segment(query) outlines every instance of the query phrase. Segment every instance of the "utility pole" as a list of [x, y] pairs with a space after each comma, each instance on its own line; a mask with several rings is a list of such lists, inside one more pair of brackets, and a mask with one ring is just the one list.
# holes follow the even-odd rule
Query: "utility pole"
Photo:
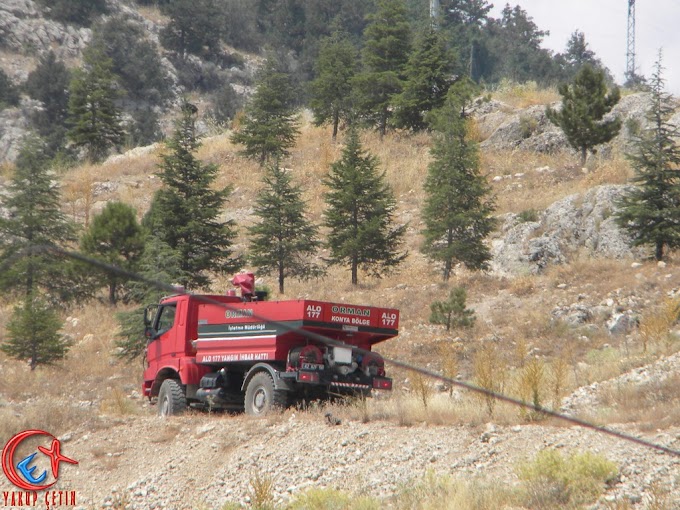
[[633, 83], [636, 77], [635, 54], [635, 0], [628, 0], [628, 17], [627, 40], [627, 54], [626, 52], [627, 60], [626, 71], [625, 75], [628, 83]]

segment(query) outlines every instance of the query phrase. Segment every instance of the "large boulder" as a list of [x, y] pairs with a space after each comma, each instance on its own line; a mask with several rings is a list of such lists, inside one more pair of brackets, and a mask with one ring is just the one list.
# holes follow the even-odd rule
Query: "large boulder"
[[538, 221], [522, 222], [518, 215], [508, 214], [501, 218], [502, 225], [499, 236], [492, 241], [492, 269], [502, 274], [538, 273], [549, 265], [563, 263], [569, 260], [569, 256], [576, 251], [585, 250], [594, 256], [600, 256], [610, 258], [621, 258], [641, 255], [641, 250], [631, 248], [629, 235], [617, 226], [615, 218], [616, 203], [629, 187], [624, 185], [605, 185], [593, 188], [583, 193], [572, 194], [557, 202], [541, 213]]

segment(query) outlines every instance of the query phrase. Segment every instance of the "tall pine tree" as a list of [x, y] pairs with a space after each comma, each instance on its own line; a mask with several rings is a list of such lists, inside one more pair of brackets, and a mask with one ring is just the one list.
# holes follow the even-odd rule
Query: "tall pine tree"
[[[145, 328], [143, 321], [146, 305], [157, 303], [167, 293], [138, 280], [129, 283], [129, 300], [142, 305], [132, 310], [117, 313], [116, 317], [120, 325], [120, 329], [115, 344], [118, 349], [117, 356], [123, 359], [132, 360], [142, 355], [146, 346]], [[169, 285], [184, 280], [181, 268], [181, 256], [179, 252], [173, 249], [156, 236], [152, 235], [147, 238], [143, 253], [137, 266], [137, 271], [140, 276]]]
[[110, 149], [120, 146], [124, 139], [124, 132], [121, 126], [120, 111], [114, 103], [119, 94], [116, 84], [115, 76], [112, 72], [112, 61], [105, 54], [103, 49], [93, 46], [87, 49], [84, 56], [84, 67], [75, 71], [70, 88], [69, 111], [68, 121], [72, 127], [67, 134], [74, 146], [85, 149], [89, 160], [93, 162], [99, 161], [106, 157]]
[[434, 144], [431, 150], [432, 158], [424, 186], [426, 197], [422, 214], [425, 223], [423, 253], [430, 259], [443, 265], [443, 280], [448, 281], [455, 262], [460, 262], [470, 269], [487, 269], [491, 255], [484, 241], [495, 225], [491, 215], [494, 210], [494, 200], [489, 197], [490, 187], [479, 171], [479, 153], [477, 144], [468, 139], [468, 123], [463, 111], [472, 94], [468, 82], [460, 82], [451, 87], [446, 105], [433, 116]]
[[43, 107], [32, 114], [31, 121], [36, 130], [46, 141], [50, 153], [53, 154], [64, 146], [66, 133], [65, 124], [68, 112], [70, 72], [63, 62], [57, 59], [54, 53], [50, 51], [47, 55], [41, 57], [39, 65], [29, 74], [24, 87], [31, 98], [41, 101]]
[[394, 120], [394, 126], [419, 131], [427, 127], [425, 116], [428, 112], [441, 107], [444, 103], [447, 92], [454, 79], [454, 69], [455, 61], [452, 53], [448, 51], [442, 33], [431, 26], [420, 36], [405, 68], [405, 73], [406, 80], [402, 91], [394, 100], [395, 109]]
[[258, 75], [255, 92], [245, 109], [245, 116], [241, 129], [232, 135], [231, 142], [246, 146], [241, 154], [257, 161], [262, 165], [271, 160], [278, 160], [288, 155], [291, 148], [295, 145], [295, 141], [299, 131], [295, 110], [293, 103], [294, 94], [288, 74], [278, 70], [274, 57], [270, 57]]
[[329, 123], [333, 126], [332, 137], [335, 141], [340, 121], [349, 119], [351, 107], [352, 80], [356, 71], [357, 50], [347, 37], [336, 32], [331, 36], [323, 40], [315, 67], [316, 77], [311, 84], [311, 95], [310, 106], [314, 114], [314, 123], [318, 126]]
[[636, 148], [629, 158], [636, 172], [634, 180], [635, 186], [619, 203], [620, 210], [617, 214], [617, 222], [631, 234], [634, 246], [653, 245], [655, 260], [662, 260], [665, 248], [675, 248], [680, 246], [680, 149], [676, 141], [680, 135], [677, 126], [669, 121], [675, 110], [675, 102], [672, 96], [664, 91], [663, 69], [660, 54], [653, 77], [651, 81], [652, 105], [646, 116], [650, 126], [636, 142]]
[[621, 126], [620, 119], [603, 120], [604, 116], [617, 104], [620, 98], [620, 90], [615, 86], [608, 94], [603, 70], [595, 70], [591, 65], [587, 64], [581, 68], [571, 84], [563, 84], [558, 87], [559, 92], [562, 97], [562, 107], [558, 112], [550, 107], [546, 109], [546, 115], [552, 123], [561, 128], [572, 147], [580, 151], [582, 164], [585, 164], [588, 151], [599, 145], [609, 141], [618, 134]]
[[355, 78], [357, 113], [370, 124], [377, 127], [381, 137], [385, 134], [392, 111], [392, 99], [403, 90], [404, 70], [410, 51], [410, 29], [404, 0], [377, 0], [377, 12], [367, 15], [369, 23], [364, 32], [364, 46], [362, 55], [363, 69]]
[[231, 247], [235, 234], [233, 221], [220, 222], [219, 217], [225, 202], [231, 191], [231, 187], [215, 190], [212, 186], [217, 176], [218, 168], [215, 164], [202, 164], [194, 154], [200, 146], [194, 124], [197, 108], [186, 102], [182, 107], [182, 114], [176, 124], [175, 132], [167, 144], [169, 151], [161, 156], [159, 176], [165, 186], [156, 193], [152, 207], [153, 214], [147, 223], [151, 227], [153, 235], [157, 236], [172, 249], [180, 253], [181, 284], [188, 286], [206, 286], [209, 282], [207, 271], [226, 273], [235, 271], [241, 264], [239, 257], [234, 257]]
[[329, 176], [323, 182], [329, 189], [325, 196], [327, 207], [324, 224], [329, 230], [327, 245], [330, 250], [330, 264], [350, 266], [352, 284], [358, 284], [358, 269], [360, 268], [372, 275], [378, 277], [388, 272], [404, 260], [407, 254], [401, 251], [406, 225], [394, 226], [395, 197], [385, 180], [384, 172], [378, 174], [378, 161], [376, 157], [363, 151], [356, 128], [350, 128], [346, 144], [340, 159], [331, 165]]
[[25, 297], [40, 294], [55, 302], [68, 299], [74, 289], [68, 278], [65, 262], [51, 253], [43, 250], [31, 251], [31, 247], [52, 245], [63, 248], [75, 240], [74, 227], [60, 210], [61, 199], [59, 188], [49, 167], [49, 161], [44, 143], [38, 137], [28, 137], [23, 143], [16, 161], [16, 169], [8, 187], [9, 195], [2, 200], [2, 207], [10, 212], [6, 217], [0, 216], [0, 289], [6, 292], [17, 291]]
[[189, 53], [201, 56], [210, 57], [218, 55], [220, 51], [220, 40], [224, 29], [223, 24], [224, 20], [221, 7], [216, 0], [173, 0], [161, 5], [161, 12], [170, 18], [168, 23], [160, 32], [160, 41], [164, 48], [176, 52], [184, 61]]
[[301, 188], [293, 183], [289, 173], [275, 164], [267, 169], [264, 178], [265, 187], [260, 191], [257, 199], [254, 214], [260, 219], [259, 223], [249, 229], [251, 237], [249, 260], [265, 274], [274, 274], [278, 275], [279, 292], [284, 294], [284, 282], [286, 277], [293, 277], [303, 279], [319, 276], [323, 271], [312, 260], [321, 244], [317, 237], [317, 229], [305, 216], [306, 205], [302, 198]]

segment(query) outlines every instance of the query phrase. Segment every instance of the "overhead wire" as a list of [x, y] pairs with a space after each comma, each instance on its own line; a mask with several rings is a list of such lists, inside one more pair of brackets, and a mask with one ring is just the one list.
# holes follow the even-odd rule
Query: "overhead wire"
[[[553, 418], [557, 420], [587, 429], [660, 452], [680, 457], [680, 451], [633, 435], [606, 427], [531, 403], [467, 382], [454, 379], [400, 360], [382, 356], [385, 362], [401, 369], [422, 375], [468, 391]], [[222, 307], [228, 310], [240, 310], [236, 306], [213, 299], [208, 296], [180, 290], [176, 287], [90, 257], [52, 245], [39, 245], [22, 249], [0, 266], [0, 271], [11, 261], [28, 254], [45, 253], [52, 253], [82, 262], [118, 276], [145, 283], [159, 290], [173, 294], [186, 295], [204, 303]], [[273, 320], [260, 314], [253, 310], [252, 318], [260, 320], [287, 332], [293, 332], [327, 346], [346, 347], [365, 355], [370, 352], [357, 346], [288, 324], [284, 321]]]

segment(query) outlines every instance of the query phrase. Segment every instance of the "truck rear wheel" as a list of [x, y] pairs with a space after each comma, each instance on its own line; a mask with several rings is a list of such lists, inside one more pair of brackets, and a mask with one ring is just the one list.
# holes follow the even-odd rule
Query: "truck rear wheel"
[[174, 379], [165, 379], [162, 384], [159, 392], [158, 403], [159, 406], [158, 411], [159, 416], [165, 417], [182, 414], [186, 409], [187, 405], [185, 392], [180, 382]]
[[257, 416], [261, 416], [265, 415], [273, 409], [281, 409], [285, 408], [287, 397], [287, 392], [275, 389], [273, 380], [270, 374], [266, 372], [257, 372], [250, 380], [247, 386], [245, 396], [245, 412], [250, 415]]

